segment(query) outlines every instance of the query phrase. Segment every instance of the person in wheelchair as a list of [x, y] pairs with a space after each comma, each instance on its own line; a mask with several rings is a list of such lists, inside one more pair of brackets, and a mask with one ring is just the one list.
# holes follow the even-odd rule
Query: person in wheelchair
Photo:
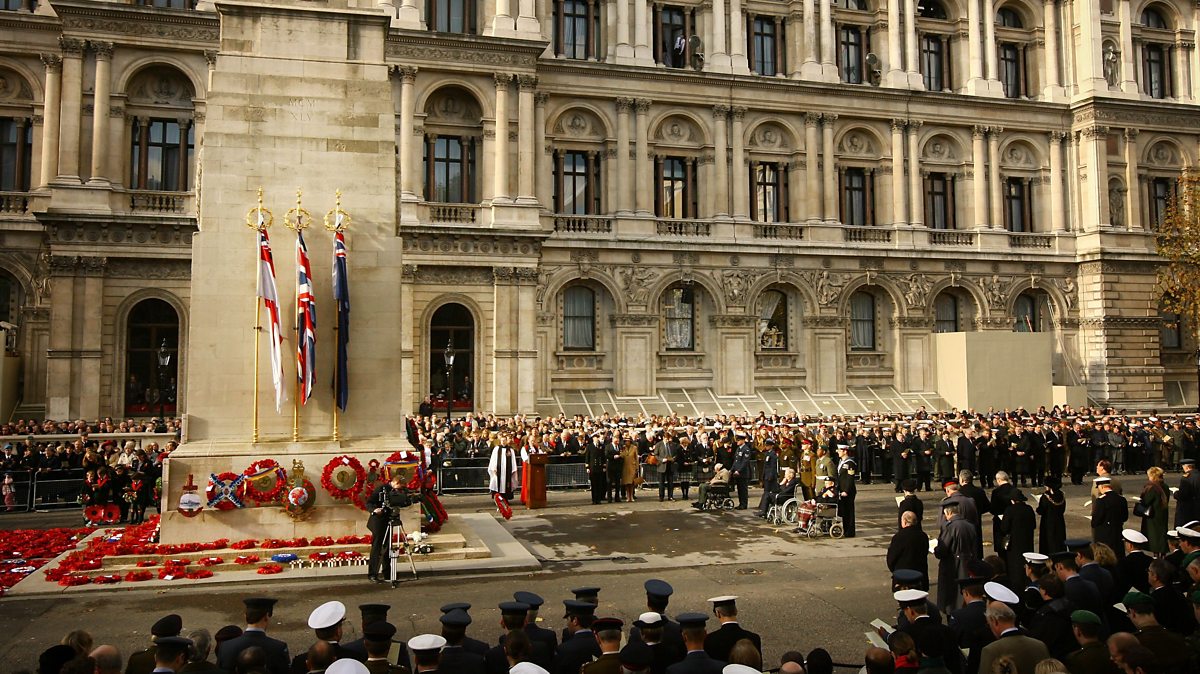
[[764, 492], [763, 497], [758, 509], [758, 517], [766, 518], [771, 508], [781, 506], [793, 497], [799, 484], [794, 468], [789, 467], [784, 469], [783, 479], [779, 485], [779, 491], [772, 493]]
[[834, 476], [819, 476], [816, 481], [822, 485], [819, 489], [814, 499], [803, 502], [800, 506], [798, 512], [798, 526], [795, 532], [803, 532], [807, 531], [811, 521], [817, 511], [819, 505], [836, 505], [838, 501], [838, 495]]
[[714, 467], [714, 475], [708, 482], [702, 483], [698, 486], [699, 494], [699, 500], [690, 504], [695, 508], [704, 510], [708, 497], [709, 487], [716, 486], [728, 487], [731, 477], [731, 473], [729, 469], [725, 468], [723, 464], [717, 463]]

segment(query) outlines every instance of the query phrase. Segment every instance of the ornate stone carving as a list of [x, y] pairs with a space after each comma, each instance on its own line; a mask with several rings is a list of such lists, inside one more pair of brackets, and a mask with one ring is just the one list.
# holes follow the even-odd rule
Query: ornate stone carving
[[534, 89], [538, 84], [538, 78], [536, 75], [528, 74], [519, 74], [517, 77], [518, 85], [519, 89]]
[[404, 232], [404, 248], [406, 252], [424, 253], [464, 254], [475, 256], [538, 256], [541, 250], [541, 239], [530, 236], [489, 236], [485, 234], [469, 235], [441, 234], [424, 231], [409, 234]]
[[916, 316], [896, 316], [889, 319], [889, 322], [892, 327], [905, 328], [932, 329], [934, 326], [934, 320], [930, 317], [918, 315]]
[[751, 327], [757, 324], [757, 318], [753, 316], [741, 314], [714, 314], [709, 317], [710, 323], [713, 327], [720, 328], [742, 328]]
[[990, 316], [984, 317], [975, 317], [974, 324], [977, 330], [1008, 330], [1012, 329], [1014, 319], [1010, 317], [996, 316]]
[[192, 224], [167, 224], [134, 222], [114, 223], [62, 223], [52, 223], [45, 226], [50, 242], [63, 243], [105, 243], [123, 245], [171, 246], [188, 247], [197, 228]]
[[845, 328], [848, 324], [849, 319], [837, 316], [818, 315], [816, 316], [805, 316], [802, 320], [803, 324], [816, 328], [829, 328], [836, 329]]
[[1075, 278], [1072, 276], [1068, 276], [1062, 279], [1050, 279], [1051, 283], [1060, 290], [1064, 297], [1067, 310], [1073, 309], [1077, 301], [1077, 290]]
[[617, 268], [616, 275], [629, 303], [643, 305], [649, 301], [649, 294], [650, 288], [659, 275], [652, 268], [627, 266]]
[[815, 127], [819, 124], [821, 115], [819, 113], [811, 112], [807, 112], [805, 115], [804, 122], [806, 127]]
[[61, 72], [62, 62], [62, 58], [60, 55], [47, 53], [40, 54], [40, 58], [44, 65], [45, 69], [49, 72]]
[[448, 63], [511, 67], [525, 67], [534, 68], [537, 58], [533, 53], [515, 53], [481, 48], [484, 43], [479, 41], [473, 42], [470, 46], [456, 47], [434, 43], [422, 34], [421, 42], [407, 43], [388, 42], [385, 49], [387, 60], [404, 61], [419, 61], [439, 63]]
[[906, 303], [910, 309], [919, 309], [925, 306], [928, 298], [928, 294], [933, 284], [929, 277], [924, 274], [918, 274], [914, 273], [909, 275], [905, 278], [900, 280], [900, 284], [904, 287], [903, 293]]
[[989, 306], [994, 310], [1003, 309], [1007, 303], [1008, 293], [1007, 289], [1012, 280], [1011, 277], [1004, 277], [994, 274], [992, 276], [980, 280], [980, 285], [983, 289], [988, 300]]
[[815, 288], [818, 305], [829, 307], [835, 305], [848, 279], [848, 275], [839, 273], [832, 273], [827, 270], [823, 270], [819, 272], [811, 272], [806, 275], [811, 285]]
[[746, 270], [727, 270], [723, 272], [722, 277], [726, 300], [728, 305], [743, 305], [746, 300], [746, 292], [755, 275], [751, 272]]
[[647, 327], [656, 325], [658, 322], [658, 316], [653, 314], [612, 314], [610, 317], [611, 324], [616, 327]]
[[537, 313], [537, 324], [542, 327], [546, 327], [553, 326], [555, 321], [555, 317], [554, 313], [542, 312]]
[[111, 59], [114, 48], [114, 43], [103, 41], [88, 41], [88, 46], [93, 52], [97, 59]]
[[628, 97], [619, 97], [615, 99], [615, 105], [618, 113], [627, 113], [632, 110], [635, 104], [635, 99]]
[[151, 280], [183, 280], [191, 278], [191, 264], [189, 259], [161, 259], [150, 261], [142, 259], [120, 258], [109, 259], [104, 271], [105, 276]]
[[1142, 329], [1149, 329], [1156, 330], [1161, 328], [1162, 322], [1159, 316], [1103, 316], [1099, 317], [1080, 318], [1079, 322], [1080, 326], [1086, 328]]
[[635, 107], [638, 114], [644, 114], [648, 112], [652, 102], [650, 99], [644, 98], [636, 99]]
[[414, 83], [415, 79], [419, 71], [418, 67], [410, 65], [399, 65], [394, 67], [394, 73], [401, 82]]
[[699, 261], [699, 255], [693, 252], [675, 252], [672, 257], [673, 263], [679, 265], [696, 265]]
[[777, 268], [790, 268], [794, 267], [795, 261], [794, 255], [783, 253], [774, 253], [776, 254], [771, 254], [769, 258], [770, 266]]
[[51, 275], [56, 276], [102, 276], [109, 260], [105, 257], [79, 256], [63, 256], [53, 255], [49, 264]]
[[516, 267], [514, 270], [514, 275], [517, 285], [536, 285], [538, 278], [538, 272], [537, 268], [531, 267]]
[[202, 15], [183, 17], [151, 17], [143, 12], [114, 10], [106, 9], [102, 15], [78, 14], [74, 12], [60, 13], [63, 30], [79, 34], [109, 34], [124, 35], [142, 38], [157, 38], [177, 42], [199, 42], [215, 44], [219, 41], [219, 22], [215, 15], [208, 16]]
[[58, 40], [60, 48], [64, 56], [75, 57], [77, 58], [82, 57], [86, 44], [84, 40], [64, 36], [60, 36]]
[[51, 296], [52, 286], [50, 282], [51, 272], [51, 255], [48, 249], [42, 249], [38, 254], [33, 273], [32, 285], [35, 297], [35, 303], [40, 305], [48, 302]]
[[[474, 267], [423, 265], [416, 269], [414, 281], [422, 284], [458, 287], [470, 285], [490, 285], [494, 282], [493, 269], [488, 267]], [[511, 266], [508, 271], [511, 275]]]

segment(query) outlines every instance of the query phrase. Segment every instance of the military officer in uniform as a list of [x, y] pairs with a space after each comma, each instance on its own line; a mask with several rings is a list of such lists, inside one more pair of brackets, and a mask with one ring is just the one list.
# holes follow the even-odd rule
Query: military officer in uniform
[[[536, 643], [544, 643], [552, 664], [553, 656], [558, 646], [558, 636], [551, 630], [538, 626], [536, 622], [540, 608], [544, 603], [544, 599], [535, 593], [524, 591], [517, 591], [512, 595], [515, 602], [523, 603], [528, 606], [525, 630], [530, 639], [534, 644], [534, 652], [538, 651]], [[548, 665], [542, 664], [543, 668], [549, 669]]]
[[161, 618], [152, 625], [151, 629], [152, 641], [155, 643], [146, 649], [130, 654], [124, 674], [151, 674], [155, 667], [155, 654], [158, 640], [163, 638], [179, 636], [182, 630], [182, 618], [176, 614], [171, 614]]
[[713, 612], [720, 623], [720, 627], [705, 638], [704, 649], [712, 659], [724, 662], [728, 661], [730, 652], [735, 644], [742, 639], [749, 639], [762, 654], [762, 646], [760, 636], [741, 627], [737, 618], [736, 596], [720, 596], [708, 599], [713, 605]]
[[365, 665], [369, 674], [410, 674], [409, 667], [396, 664], [392, 664], [394, 659], [391, 654], [391, 650], [396, 629], [393, 625], [385, 621], [376, 621], [363, 626], [363, 643], [367, 653]]
[[285, 642], [267, 636], [266, 631], [273, 613], [273, 608], [278, 600], [271, 598], [248, 598], [243, 600], [245, 607], [245, 618], [247, 626], [241, 636], [229, 640], [219, 645], [217, 655], [218, 665], [227, 671], [235, 671], [238, 656], [243, 650], [255, 646], [262, 648], [266, 654], [266, 663], [269, 674], [288, 674], [291, 659]]
[[[649, 579], [644, 584], [647, 600], [647, 610], [661, 615], [661, 621], [659, 625], [661, 632], [660, 640], [666, 647], [675, 651], [681, 657], [686, 653], [679, 624], [670, 620], [666, 613], [670, 597], [673, 593], [673, 587], [665, 581], [657, 579]], [[630, 642], [641, 641], [640, 626], [635, 622], [629, 637]]]
[[621, 674], [620, 651], [622, 635], [623, 622], [616, 618], [600, 618], [593, 621], [593, 632], [601, 653], [594, 661], [584, 664], [580, 670], [581, 674]]
[[413, 652], [417, 674], [438, 672], [440, 668], [441, 652], [447, 641], [439, 635], [429, 634], [423, 634], [409, 640], [409, 647]]
[[1104, 475], [1093, 480], [1100, 492], [1099, 496], [1093, 500], [1091, 518], [1093, 541], [1107, 544], [1120, 558], [1124, 556], [1124, 548], [1121, 544], [1121, 531], [1129, 516], [1128, 503], [1124, 497], [1112, 490], [1111, 479]]
[[194, 644], [192, 640], [177, 636], [165, 636], [158, 638], [155, 644], [154, 665], [151, 671], [156, 673], [167, 672], [180, 672], [188, 661], [188, 656]]
[[[366, 627], [377, 622], [385, 623], [390, 606], [385, 604], [372, 604], [359, 604], [361, 624], [365, 637], [343, 644], [345, 649], [351, 653], [355, 659], [366, 662], [368, 655], [365, 639]], [[410, 667], [407, 645], [404, 641], [393, 641], [387, 658], [389, 662], [402, 667], [407, 671]]]
[[653, 666], [653, 672], [664, 672], [667, 667], [683, 659], [686, 651], [675, 648], [663, 641], [663, 627], [665, 623], [662, 614], [650, 611], [642, 614], [634, 622], [634, 626], [639, 630], [639, 639], [635, 642], [631, 636], [630, 645], [643, 645], [647, 647], [651, 655], [650, 661], [646, 666]]
[[588, 602], [576, 599], [563, 601], [566, 611], [563, 618], [567, 621], [567, 629], [571, 634], [569, 638], [565, 638], [557, 650], [553, 674], [578, 674], [582, 666], [600, 655], [601, 651], [592, 631], [592, 625], [595, 620], [594, 613], [596, 605]]
[[667, 674], [720, 674], [726, 662], [713, 659], [705, 649], [706, 634], [705, 623], [709, 620], [707, 616], [701, 613], [684, 613], [677, 616], [687, 651], [685, 657], [679, 662], [668, 667]]
[[466, 649], [466, 629], [472, 622], [470, 615], [463, 609], [457, 608], [444, 613], [440, 619], [442, 626], [442, 635], [446, 642], [442, 650], [439, 668], [445, 671], [466, 674], [485, 674], [485, 655]]
[[[465, 650], [482, 655], [486, 654], [490, 647], [484, 642], [464, 635], [461, 641], [461, 645]], [[439, 610], [444, 615], [454, 611], [460, 611], [468, 614], [468, 626], [470, 623], [469, 611], [472, 604], [465, 602], [453, 602], [441, 606]], [[450, 637], [443, 634], [448, 640]]]
[[838, 445], [839, 462], [837, 468], [838, 514], [842, 518], [845, 537], [852, 539], [855, 535], [855, 516], [856, 480], [857, 466], [853, 458], [849, 457], [849, 447], [845, 445]]
[[732, 478], [737, 487], [738, 503], [737, 509], [745, 511], [748, 507], [748, 492], [751, 464], [753, 457], [753, 448], [749, 441], [743, 434], [741, 441], [735, 452], [731, 469]]
[[[345, 619], [346, 609], [343, 603], [339, 601], [330, 601], [319, 606], [311, 612], [308, 621], [309, 628], [314, 630], [317, 640], [326, 642], [332, 645], [336, 659], [350, 658], [359, 659], [354, 652], [339, 643], [342, 635], [342, 625]], [[306, 674], [309, 670], [307, 662], [308, 653], [306, 649], [293, 659], [291, 666], [291, 674]]]
[[[522, 648], [524, 659], [530, 663], [551, 672], [554, 666], [555, 650], [543, 638], [534, 639], [528, 629], [532, 620], [531, 616], [536, 614], [530, 604], [520, 601], [509, 601], [498, 604], [501, 616], [500, 627], [506, 632], [499, 638], [498, 645], [490, 649], [485, 656], [485, 671], [489, 674], [504, 674], [510, 671], [511, 661], [508, 639], [511, 634], [518, 631], [523, 632], [528, 643]], [[523, 595], [532, 593], [517, 593]]]
[[1181, 463], [1183, 474], [1178, 488], [1174, 495], [1177, 502], [1176, 512], [1174, 521], [1176, 528], [1196, 519], [1200, 519], [1200, 471], [1195, 470], [1195, 460], [1185, 458]]

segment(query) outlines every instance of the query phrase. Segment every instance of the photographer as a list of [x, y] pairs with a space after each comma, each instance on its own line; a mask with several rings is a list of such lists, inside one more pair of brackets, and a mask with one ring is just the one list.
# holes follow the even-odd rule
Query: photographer
[[390, 481], [376, 488], [368, 501], [369, 517], [367, 526], [372, 535], [371, 549], [368, 564], [368, 580], [383, 582], [383, 578], [389, 575], [390, 570], [388, 552], [387, 528], [393, 517], [400, 519], [398, 510], [408, 498], [401, 473], [395, 470], [390, 477]]

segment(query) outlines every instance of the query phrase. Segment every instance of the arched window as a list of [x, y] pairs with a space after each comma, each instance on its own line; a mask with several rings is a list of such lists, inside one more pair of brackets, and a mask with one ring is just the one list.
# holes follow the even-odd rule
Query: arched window
[[760, 297], [758, 303], [758, 321], [759, 347], [763, 350], [786, 350], [788, 346], [788, 307], [787, 296], [780, 290], [766, 290]]
[[855, 351], [874, 351], [876, 347], [876, 302], [874, 296], [866, 292], [860, 291], [853, 294], [850, 299], [850, 319], [851, 325], [850, 348]]
[[563, 295], [563, 349], [568, 350], [585, 350], [590, 351], [595, 349], [595, 293], [589, 288], [577, 285], [567, 288]]
[[125, 414], [132, 415], [174, 414], [177, 392], [179, 318], [174, 308], [162, 299], [146, 299], [135, 305], [129, 315], [127, 333]]
[[959, 332], [959, 302], [957, 297], [948, 293], [940, 293], [935, 300], [935, 332], [944, 333]]
[[1000, 27], [1015, 28], [1019, 29], [1024, 28], [1020, 15], [1017, 11], [1009, 7], [1003, 7], [997, 11], [996, 20], [996, 25]]
[[691, 351], [695, 349], [695, 332], [694, 328], [695, 306], [695, 294], [692, 286], [678, 286], [668, 289], [663, 299], [663, 307], [665, 323], [665, 330], [664, 337], [666, 350], [672, 350]]
[[[471, 93], [459, 87], [450, 86], [439, 90], [430, 97], [424, 108], [426, 114], [423, 162], [425, 200], [432, 203], [473, 204], [479, 201], [479, 178], [478, 163], [481, 150], [482, 117], [479, 105]], [[439, 209], [445, 212], [453, 212], [449, 209]]]
[[1183, 348], [1183, 340], [1182, 319], [1179, 314], [1167, 312], [1160, 313], [1162, 324], [1160, 332], [1161, 345], [1161, 349], [1166, 350], [1177, 350]]
[[924, 18], [940, 20], [948, 20], [948, 15], [944, 7], [939, 0], [919, 0], [917, 11], [919, 17]]
[[138, 74], [129, 86], [126, 114], [131, 119], [129, 187], [136, 190], [167, 191], [184, 192], [192, 189], [195, 143], [192, 100], [195, 94], [189, 80], [173, 68], [163, 66], [149, 68]]
[[1042, 331], [1041, 321], [1042, 317], [1042, 308], [1036, 298], [1026, 292], [1017, 297], [1014, 307], [1015, 324], [1013, 329], [1017, 332], [1038, 332]]
[[1141, 24], [1147, 28], [1165, 30], [1170, 29], [1166, 19], [1160, 10], [1156, 8], [1147, 8], [1142, 12]]

